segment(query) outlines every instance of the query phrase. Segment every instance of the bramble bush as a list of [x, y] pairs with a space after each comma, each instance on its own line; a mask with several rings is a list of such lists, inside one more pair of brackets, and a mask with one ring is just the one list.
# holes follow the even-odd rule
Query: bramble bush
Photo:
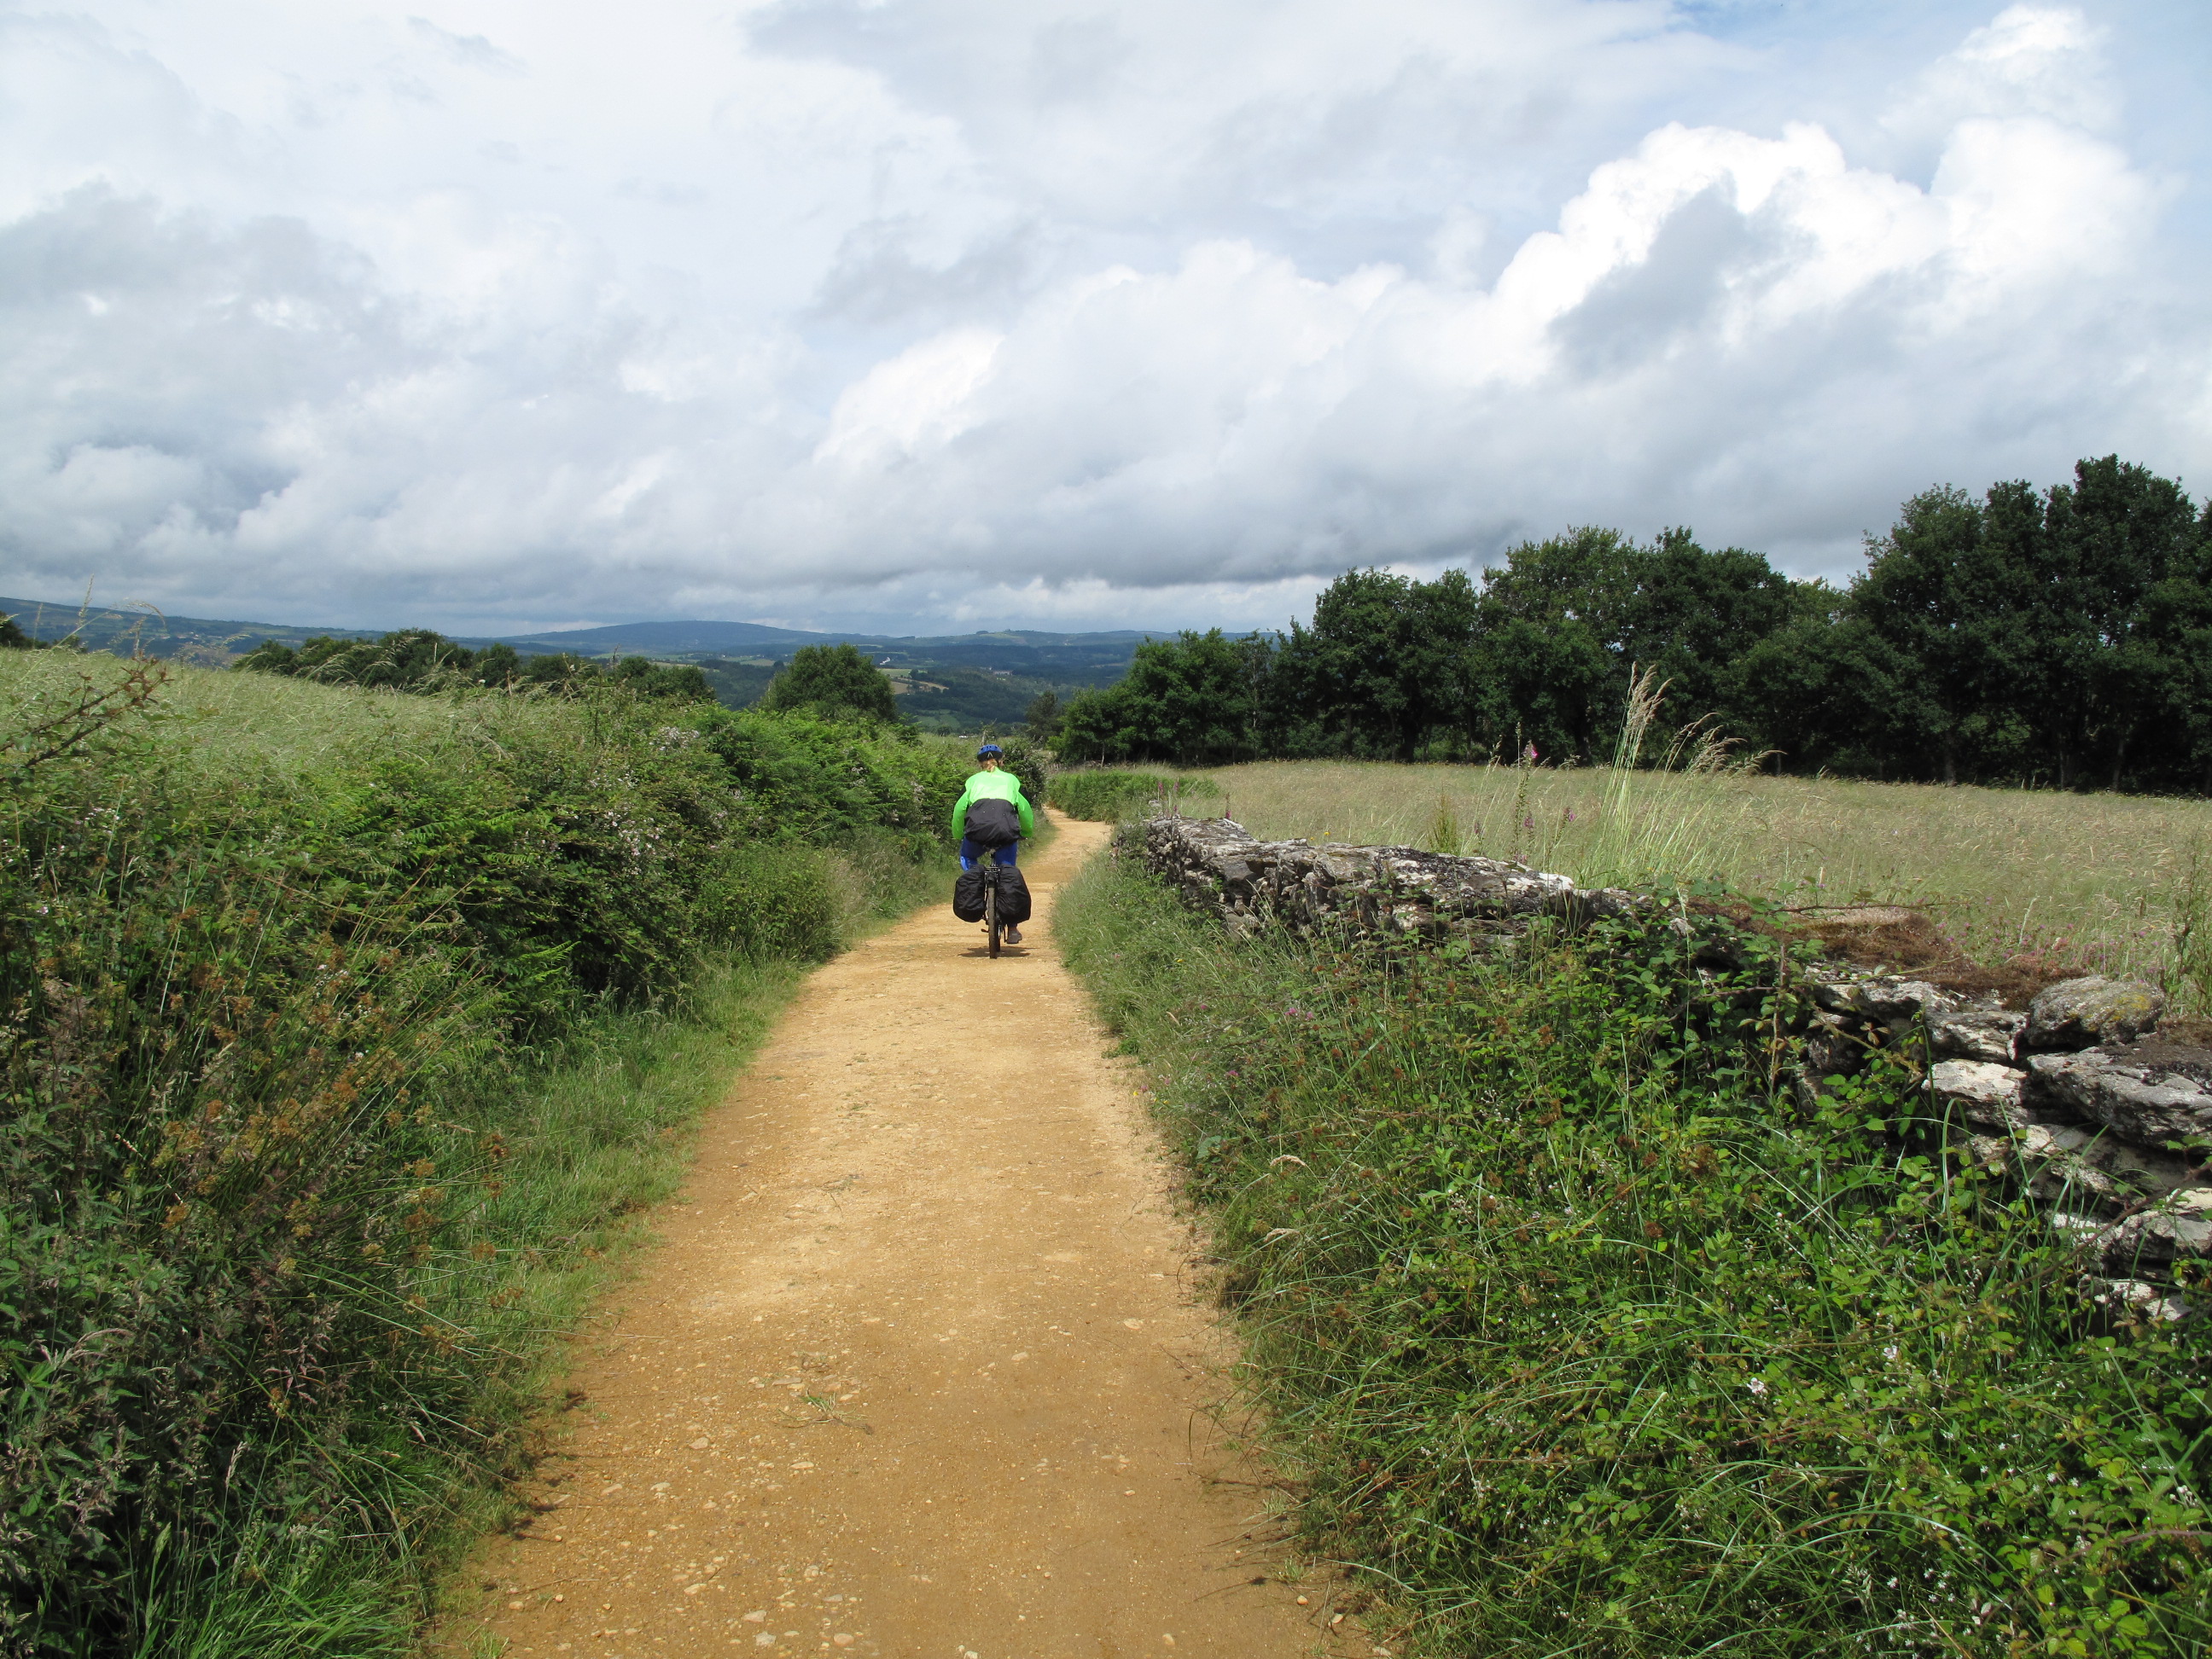
[[878, 829], [902, 832], [935, 842], [945, 834], [945, 822], [968, 770], [957, 747], [921, 737], [913, 727], [825, 720], [805, 709], [787, 714], [712, 709], [696, 717], [706, 746], [723, 764], [736, 786], [742, 825], [748, 836], [767, 840], [819, 842]]
[[[365, 717], [363, 741], [307, 770], [287, 770], [167, 714], [158, 666], [88, 659], [77, 690], [33, 689], [0, 726], [0, 1652], [23, 1654], [398, 1651], [407, 1641], [441, 1528], [522, 1457], [544, 1274], [556, 1275], [665, 1173], [664, 1150], [687, 1105], [626, 1074], [620, 1104], [562, 1105], [564, 1067], [629, 1055], [632, 1028], [744, 964], [817, 961], [838, 947], [851, 912], [910, 889], [958, 783], [941, 751], [868, 731], [605, 694], [561, 702], [478, 695], [446, 738], [396, 753]], [[302, 684], [301, 698], [370, 696]], [[837, 890], [865, 878], [878, 897]]]
[[1424, 1653], [1668, 1656], [1692, 1653], [2194, 1654], [2212, 1637], [2205, 1556], [2212, 1411], [2202, 1328], [2111, 1321], [2081, 1297], [2075, 1251], [2042, 1206], [1932, 1148], [1911, 1055], [1881, 1058], [1808, 1115], [1780, 1083], [1786, 1040], [1806, 1013], [1779, 945], [1741, 939], [1725, 968], [1659, 915], [1530, 939], [1494, 957], [1264, 941], [1238, 947], [1135, 870], [1097, 866], [1064, 896], [1060, 925], [1107, 1017], [1149, 1062], [1249, 1343], [1248, 1376], [1277, 1442], [1300, 1470], [1309, 1545], [1364, 1571], [1376, 1620]]

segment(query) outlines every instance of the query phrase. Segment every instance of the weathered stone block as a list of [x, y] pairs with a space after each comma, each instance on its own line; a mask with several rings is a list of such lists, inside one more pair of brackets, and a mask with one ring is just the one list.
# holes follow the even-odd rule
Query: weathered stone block
[[2000, 1009], [1965, 1009], [1944, 1016], [1930, 1023], [1932, 1052], [1939, 1058], [2010, 1065], [2014, 1060], [2018, 1037], [2027, 1024], [2027, 1015], [2017, 1011]]
[[2033, 1124], [2011, 1133], [2011, 1151], [2033, 1193], [2048, 1201], [2079, 1204], [2092, 1198], [2109, 1213], [2144, 1199], [2160, 1200], [2191, 1185], [2196, 1178], [2189, 1163], [2173, 1155], [2131, 1145], [2108, 1130], [2075, 1126]]
[[2179, 1261], [2212, 1256], [2212, 1188], [2197, 1188], [2176, 1192], [2160, 1207], [2129, 1216], [2101, 1230], [2090, 1239], [2090, 1248], [2108, 1273], [2130, 1274], [2139, 1267], [2163, 1267]]
[[1956, 1004], [1950, 996], [1926, 982], [1886, 978], [1838, 977], [1814, 982], [1813, 997], [1818, 1007], [1889, 1026], [1906, 1025], [1917, 1021], [1932, 1021], [1951, 1012]]
[[1982, 1127], [2027, 1127], [2029, 1121], [2021, 1106], [2021, 1093], [2025, 1073], [2008, 1066], [1983, 1061], [1948, 1060], [1937, 1062], [1930, 1070], [1930, 1086], [1940, 1109], [1948, 1103], [1965, 1121]]
[[2033, 1000], [2020, 1044], [2021, 1053], [2077, 1050], [2095, 1045], [2129, 1042], [2154, 1027], [2166, 1006], [2165, 995], [2151, 985], [2090, 976], [2066, 981], [2047, 988]]
[[2107, 1126], [2125, 1139], [2156, 1146], [2169, 1139], [2212, 1140], [2212, 1052], [2155, 1042], [2033, 1057], [2022, 1097], [2033, 1115], [2063, 1113]]

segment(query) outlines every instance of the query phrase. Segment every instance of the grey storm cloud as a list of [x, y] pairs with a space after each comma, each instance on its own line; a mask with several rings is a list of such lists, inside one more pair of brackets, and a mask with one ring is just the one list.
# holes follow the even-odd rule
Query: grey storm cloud
[[1652, 3], [1127, 4], [790, 3], [729, 12], [671, 0], [574, 18], [481, 3], [424, 15], [115, 0], [65, 13], [0, 9], [0, 139], [17, 162], [0, 196], [0, 591], [149, 599], [176, 608], [484, 626], [687, 613], [941, 624], [1278, 620], [1348, 564], [1476, 562], [1570, 524], [1680, 525], [1834, 574], [1904, 495], [1935, 482], [2055, 477], [2078, 455], [2116, 450], [2202, 482], [2212, 449], [2212, 331], [2186, 276], [2203, 198], [2129, 97], [2142, 15], [2042, 3], [1960, 12], [1929, 52], [1835, 85], [1818, 31], [1732, 33]]

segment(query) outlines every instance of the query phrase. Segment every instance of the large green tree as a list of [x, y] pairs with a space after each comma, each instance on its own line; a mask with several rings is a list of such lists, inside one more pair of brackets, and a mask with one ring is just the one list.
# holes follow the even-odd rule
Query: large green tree
[[1613, 530], [1585, 528], [1511, 550], [1504, 566], [1489, 572], [1481, 599], [1474, 674], [1478, 726], [1491, 751], [1504, 756], [1533, 743], [1542, 757], [1597, 759], [1612, 753], [1633, 672], [1653, 669], [1668, 686], [1668, 703], [1684, 720], [1712, 714], [1734, 729], [1745, 725], [1744, 659], [1760, 641], [1808, 614], [1812, 591], [1775, 570], [1763, 556], [1739, 549], [1706, 550], [1685, 529], [1668, 530], [1651, 546], [1639, 546]]
[[2073, 481], [2039, 493], [2025, 480], [1996, 483], [1978, 501], [1953, 487], [1935, 488], [1906, 501], [1893, 529], [1869, 544], [1869, 566], [1847, 592], [1838, 623], [1860, 627], [1896, 659], [1882, 705], [1869, 709], [1856, 688], [1840, 681], [1832, 689], [1830, 723], [1853, 725], [1899, 774], [1952, 781], [2046, 780], [2062, 787], [2137, 781], [2169, 787], [2193, 775], [2193, 761], [2174, 756], [2173, 735], [2194, 729], [2193, 661], [2203, 529], [2191, 500], [2179, 483], [2111, 456], [2078, 463]]
[[1629, 563], [1634, 583], [1626, 599], [1619, 650], [1632, 665], [1655, 670], [1670, 686], [1669, 700], [1691, 716], [1710, 714], [1739, 725], [1747, 710], [1741, 707], [1738, 670], [1746, 653], [1804, 614], [1812, 587], [1777, 570], [1763, 555], [1737, 548], [1707, 550], [1686, 527], [1665, 530], [1651, 547], [1639, 550]]
[[[1998, 485], [1981, 502], [1949, 486], [1929, 489], [1906, 501], [1890, 532], [1868, 543], [1868, 568], [1851, 586], [1843, 611], [1898, 658], [1882, 710], [1855, 708], [1863, 733], [1870, 723], [1883, 726], [1878, 744], [1897, 757], [1905, 771], [1958, 781], [1962, 770], [1979, 775], [2014, 763], [2027, 735], [2014, 718], [2023, 688], [2039, 569], [2044, 562], [2039, 508], [2027, 485]], [[1846, 684], [1836, 690], [1847, 706], [1860, 702]]]
[[2143, 632], [2152, 593], [2161, 585], [2189, 573], [2197, 538], [2197, 514], [2182, 486], [2112, 456], [2077, 464], [2074, 483], [2051, 489], [2042, 505], [2043, 556], [2028, 696], [2036, 723], [2046, 732], [2061, 787], [2080, 781], [2120, 786], [2136, 759], [2137, 740], [2150, 735], [2166, 672], [2159, 641]]
[[1863, 620], [1844, 615], [1842, 594], [1809, 583], [1796, 618], [1749, 647], [1732, 668], [1735, 712], [1723, 728], [1744, 743], [1745, 753], [1763, 756], [1775, 769], [1812, 772], [1827, 769], [1854, 775], [1917, 775], [1897, 759], [1902, 747], [1919, 754], [1926, 715], [1917, 677], [1905, 657]]
[[2138, 743], [2135, 751], [2148, 786], [2212, 795], [2212, 501], [2207, 502], [2183, 559], [2147, 593], [2142, 617], [2130, 643], [2154, 657], [2156, 682], [2151, 691], [2150, 726], [2158, 734], [2155, 743]]
[[799, 647], [763, 696], [762, 707], [772, 711], [809, 710], [833, 718], [861, 718], [885, 722], [898, 720], [898, 711], [889, 681], [867, 656], [849, 643]]
[[1450, 568], [1429, 583], [1371, 568], [1346, 572], [1318, 597], [1310, 628], [1295, 622], [1272, 670], [1273, 692], [1285, 699], [1314, 747], [1401, 760], [1413, 760], [1432, 738], [1455, 739], [1464, 728], [1471, 691], [1469, 653], [1475, 630], [1480, 597], [1465, 572]]
[[1259, 750], [1254, 734], [1254, 656], [1246, 641], [1230, 639], [1216, 628], [1201, 634], [1186, 630], [1171, 641], [1152, 641], [1138, 647], [1126, 677], [1110, 687], [1084, 690], [1072, 699], [1060, 724], [1059, 743], [1061, 757], [1074, 762], [1162, 759], [1202, 766], [1252, 759]]

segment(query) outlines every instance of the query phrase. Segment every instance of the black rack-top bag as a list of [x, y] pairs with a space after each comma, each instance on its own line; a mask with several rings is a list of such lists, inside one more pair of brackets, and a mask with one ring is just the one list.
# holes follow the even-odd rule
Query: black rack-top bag
[[1002, 799], [988, 798], [972, 802], [964, 813], [963, 837], [977, 848], [995, 848], [1014, 844], [1020, 837], [1019, 815], [1013, 803]]

